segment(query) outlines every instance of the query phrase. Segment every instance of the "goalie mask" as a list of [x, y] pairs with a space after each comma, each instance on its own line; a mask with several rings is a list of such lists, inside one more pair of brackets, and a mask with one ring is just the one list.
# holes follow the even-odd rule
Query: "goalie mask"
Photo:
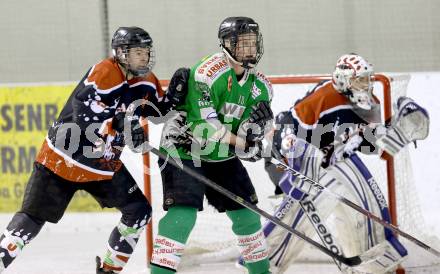
[[218, 33], [218, 37], [220, 41], [220, 46], [227, 57], [244, 68], [247, 69], [254, 68], [258, 63], [262, 56], [264, 51], [263, 46], [263, 41], [262, 36], [259, 30], [259, 26], [253, 19], [246, 17], [229, 17], [224, 19], [220, 25]]
[[373, 77], [374, 73], [373, 66], [366, 60], [362, 57], [356, 54], [348, 54], [340, 57], [337, 62], [335, 69], [332, 76], [332, 83], [336, 90], [342, 94], [348, 97], [351, 102], [362, 109], [370, 110], [375, 103], [373, 99], [373, 94], [372, 94], [374, 83]]
[[114, 33], [111, 44], [113, 56], [118, 63], [130, 73], [136, 77], [141, 77], [146, 75], [153, 68], [155, 61], [154, 48], [153, 50], [152, 39], [146, 31], [138, 27], [121, 27]]

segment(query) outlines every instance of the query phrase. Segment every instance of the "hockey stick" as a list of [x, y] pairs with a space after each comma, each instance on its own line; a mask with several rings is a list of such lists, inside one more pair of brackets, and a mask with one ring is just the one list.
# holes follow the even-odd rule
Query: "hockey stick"
[[348, 257], [344, 257], [331, 251], [324, 246], [313, 240], [302, 233], [292, 228], [288, 225], [274, 217], [270, 214], [260, 209], [256, 206], [248, 202], [242, 198], [233, 193], [226, 189], [220, 186], [211, 180], [191, 169], [186, 167], [182, 162], [180, 166], [172, 157], [169, 157], [164, 153], [153, 147], [147, 142], [143, 144], [147, 146], [144, 152], [149, 151], [156, 155], [163, 160], [171, 164], [175, 167], [181, 169], [182, 171], [195, 178], [204, 184], [208, 186], [239, 204], [245, 207], [259, 215], [264, 217], [273, 223], [284, 228], [284, 229], [300, 238], [317, 248], [324, 253], [333, 258], [349, 266], [354, 266], [359, 265], [362, 261], [359, 256]]
[[312, 186], [321, 191], [324, 191], [329, 194], [333, 196], [340, 201], [350, 207], [366, 216], [371, 219], [395, 232], [414, 243], [423, 248], [429, 252], [440, 258], [440, 252], [432, 247], [424, 243], [416, 238], [401, 230], [397, 227], [384, 220], [354, 203], [342, 196], [333, 192], [329, 189], [323, 186], [318, 182], [310, 178], [290, 167], [281, 161], [277, 159], [272, 157], [269, 161], [277, 167], [292, 174], [300, 179], [310, 183]]

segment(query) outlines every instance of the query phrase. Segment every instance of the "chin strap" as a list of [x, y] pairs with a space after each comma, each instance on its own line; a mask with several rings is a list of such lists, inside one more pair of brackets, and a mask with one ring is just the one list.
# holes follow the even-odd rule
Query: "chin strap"
[[252, 63], [248, 63], [240, 62], [234, 58], [227, 48], [225, 48], [222, 44], [221, 47], [223, 52], [233, 63], [238, 65], [246, 69], [251, 69], [255, 68], [256, 65]]

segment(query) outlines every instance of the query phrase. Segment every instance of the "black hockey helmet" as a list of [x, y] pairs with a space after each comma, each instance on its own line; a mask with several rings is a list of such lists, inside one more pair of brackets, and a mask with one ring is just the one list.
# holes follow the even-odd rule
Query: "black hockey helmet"
[[[238, 63], [245, 68], [251, 68], [255, 67], [261, 58], [264, 52], [263, 41], [262, 36], [259, 29], [259, 26], [252, 18], [239, 16], [241, 17], [229, 17], [223, 20], [220, 25], [218, 33], [218, 37], [220, 41], [220, 45], [225, 54], [233, 60]], [[237, 47], [238, 38], [240, 34], [245, 34], [248, 33], [255, 33], [257, 38], [256, 43], [256, 53], [254, 57], [249, 58], [249, 56], [245, 58], [238, 56], [236, 51]]]
[[[119, 27], [114, 34], [112, 38], [111, 45], [114, 58], [119, 63], [131, 73], [135, 76], [141, 76], [145, 75], [152, 70], [155, 62], [153, 46], [153, 41], [151, 37], [148, 32], [141, 28], [137, 27]], [[130, 49], [135, 47], [148, 48], [149, 50], [149, 58], [148, 63], [141, 67], [136, 69], [131, 67], [127, 59], [127, 56]], [[118, 54], [118, 49], [119, 47], [121, 50]]]

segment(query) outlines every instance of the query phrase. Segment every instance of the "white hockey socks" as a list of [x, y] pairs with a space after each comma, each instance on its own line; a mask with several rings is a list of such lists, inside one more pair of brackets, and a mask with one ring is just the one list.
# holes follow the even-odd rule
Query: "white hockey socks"
[[262, 260], [267, 259], [268, 254], [266, 240], [262, 228], [256, 232], [250, 235], [237, 235], [237, 246], [243, 259], [246, 263], [254, 263]]
[[185, 244], [179, 242], [169, 238], [159, 235], [155, 238], [154, 244], [153, 255], [151, 261], [152, 264], [174, 271], [177, 271], [177, 268], [180, 263], [181, 259], [185, 246]]
[[160, 221], [158, 234], [154, 242], [153, 253], [150, 266], [151, 266], [151, 274], [167, 274], [176, 272], [180, 263], [183, 252], [187, 241], [196, 221], [197, 215], [197, 208], [182, 206], [174, 206], [169, 208], [167, 213]]
[[260, 221], [260, 216], [246, 208], [230, 211], [226, 211], [227, 216], [230, 218], [233, 224], [232, 229], [237, 238], [237, 246], [244, 262], [245, 267], [248, 269], [249, 274], [265, 274], [270, 273], [269, 268], [270, 268], [267, 245], [264, 233], [263, 233]]

